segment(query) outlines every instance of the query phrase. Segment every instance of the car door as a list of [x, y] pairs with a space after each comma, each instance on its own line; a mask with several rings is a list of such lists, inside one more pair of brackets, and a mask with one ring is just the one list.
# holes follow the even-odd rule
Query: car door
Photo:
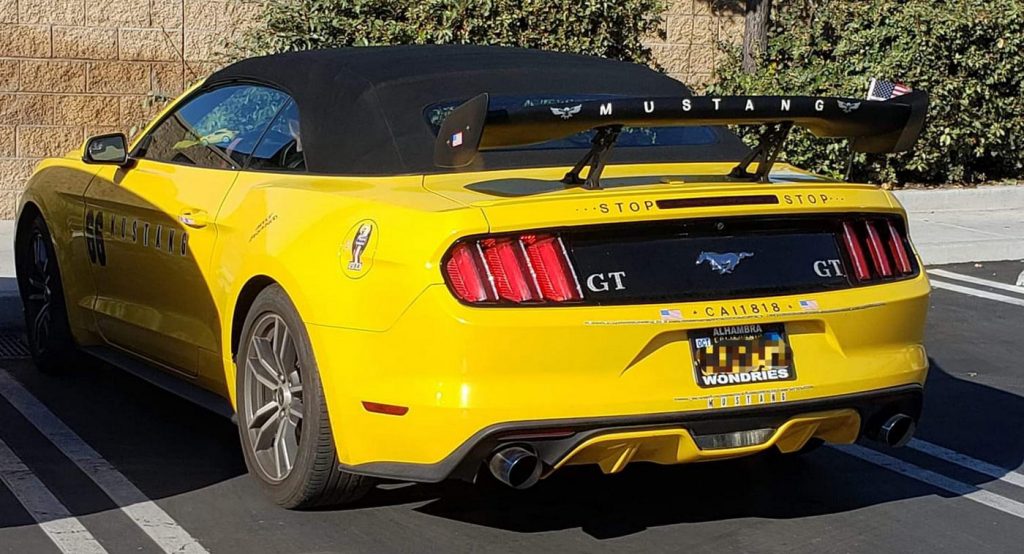
[[97, 292], [94, 308], [99, 331], [108, 343], [192, 377], [198, 374], [200, 349], [216, 353], [220, 350], [220, 319], [209, 290], [209, 264], [217, 234], [216, 217], [219, 207], [267, 127], [290, 98], [283, 93], [263, 86], [233, 85], [196, 92], [168, 114], [135, 146], [131, 168], [105, 167], [86, 191], [85, 227]]

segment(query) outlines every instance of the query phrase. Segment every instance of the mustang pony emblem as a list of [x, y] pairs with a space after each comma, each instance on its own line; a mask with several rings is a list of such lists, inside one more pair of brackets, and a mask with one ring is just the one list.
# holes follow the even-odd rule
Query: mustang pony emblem
[[706, 261], [710, 264], [711, 268], [721, 274], [732, 273], [742, 259], [751, 257], [755, 254], [749, 252], [729, 253], [701, 252], [695, 264], [699, 265]]
[[859, 102], [851, 102], [837, 101], [838, 107], [845, 113], [850, 113], [856, 110], [860, 107], [861, 103]]
[[561, 108], [555, 107], [551, 107], [550, 109], [553, 114], [559, 116], [565, 120], [571, 119], [574, 115], [578, 114], [582, 109], [582, 104], [579, 104], [575, 106]]

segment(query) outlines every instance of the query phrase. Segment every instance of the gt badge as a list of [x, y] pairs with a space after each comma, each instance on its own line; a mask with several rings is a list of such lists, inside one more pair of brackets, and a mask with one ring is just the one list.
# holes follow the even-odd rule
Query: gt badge
[[745, 252], [731, 253], [701, 252], [695, 264], [700, 265], [706, 261], [712, 269], [720, 274], [732, 273], [738, 264], [745, 258], [753, 257], [754, 253]]
[[369, 220], [365, 220], [356, 224], [348, 233], [348, 237], [342, 247], [342, 267], [347, 276], [354, 278], [359, 278], [367, 272], [372, 264], [372, 258], [376, 243], [375, 223]]

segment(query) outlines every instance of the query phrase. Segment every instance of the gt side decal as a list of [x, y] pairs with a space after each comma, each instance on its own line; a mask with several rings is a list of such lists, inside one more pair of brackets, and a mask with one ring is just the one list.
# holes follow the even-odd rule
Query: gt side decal
[[89, 209], [85, 215], [85, 233], [90, 262], [105, 267], [107, 263], [105, 243], [107, 239], [138, 245], [145, 248], [153, 248], [171, 255], [187, 256], [189, 235], [187, 231], [179, 231], [171, 227], [164, 228], [162, 224], [153, 225], [149, 222], [136, 219], [129, 220], [126, 216], [119, 216]]

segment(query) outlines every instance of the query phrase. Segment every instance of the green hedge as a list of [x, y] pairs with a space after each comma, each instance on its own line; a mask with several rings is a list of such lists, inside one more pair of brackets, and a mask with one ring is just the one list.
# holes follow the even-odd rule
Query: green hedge
[[245, 57], [259, 54], [330, 47], [396, 44], [421, 44], [444, 43], [516, 46], [588, 54], [653, 64], [652, 51], [642, 43], [642, 38], [654, 35], [661, 27], [662, 0], [281, 0], [268, 0], [256, 24], [235, 46], [235, 57]]
[[[777, 2], [768, 48], [756, 74], [748, 75], [741, 72], [739, 52], [732, 48], [709, 92], [719, 94], [813, 94], [864, 97], [870, 76], [902, 82], [931, 94], [931, 106], [925, 131], [912, 152], [889, 156], [858, 156], [854, 166], [854, 179], [896, 183], [952, 183], [1021, 178], [1024, 172], [1024, 2], [1019, 0], [823, 0], [816, 2]], [[788, 160], [803, 167], [837, 175], [845, 169], [847, 150], [843, 142], [816, 139], [800, 132], [791, 139], [786, 152]]]

